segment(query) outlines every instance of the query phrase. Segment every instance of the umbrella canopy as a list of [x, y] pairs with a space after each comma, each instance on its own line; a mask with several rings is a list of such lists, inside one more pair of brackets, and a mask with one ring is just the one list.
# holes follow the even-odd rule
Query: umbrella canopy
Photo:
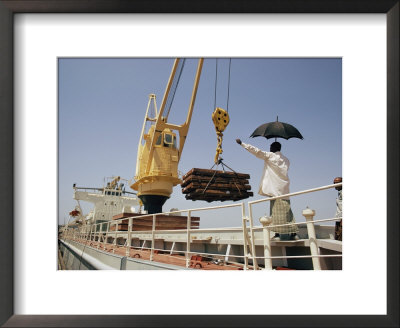
[[273, 138], [283, 138], [287, 140], [291, 138], [296, 138], [303, 139], [303, 137], [299, 131], [292, 125], [287, 123], [281, 122], [277, 121], [266, 123], [261, 125], [257, 128], [253, 132], [250, 137], [255, 137], [262, 136], [268, 139]]

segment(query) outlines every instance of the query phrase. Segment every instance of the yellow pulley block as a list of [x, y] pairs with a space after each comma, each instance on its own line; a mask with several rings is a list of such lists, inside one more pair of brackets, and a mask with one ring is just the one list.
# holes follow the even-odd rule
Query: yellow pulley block
[[229, 123], [229, 117], [228, 112], [221, 108], [217, 107], [213, 113], [212, 114], [212, 119], [215, 126], [216, 131], [219, 132], [223, 132]]
[[216, 130], [217, 136], [217, 140], [218, 142], [216, 150], [216, 154], [214, 159], [214, 163], [217, 164], [218, 163], [219, 155], [223, 152], [222, 150], [222, 146], [223, 132], [229, 123], [229, 117], [228, 112], [221, 108], [217, 107], [213, 113], [212, 114], [212, 119]]

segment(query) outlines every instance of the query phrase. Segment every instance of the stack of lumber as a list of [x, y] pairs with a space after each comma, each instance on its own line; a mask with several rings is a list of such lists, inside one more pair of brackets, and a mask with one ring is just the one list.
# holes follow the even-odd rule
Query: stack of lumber
[[[128, 226], [129, 220], [124, 218], [133, 217], [132, 222], [132, 231], [148, 231], [152, 230], [153, 220], [153, 216], [147, 216], [143, 217], [143, 214], [133, 213], [122, 213], [114, 216], [112, 219], [114, 220], [125, 219], [116, 224], [110, 223], [110, 230], [114, 232], [118, 225], [118, 231], [128, 231]], [[155, 230], [178, 230], [187, 229], [187, 216], [169, 215], [162, 214], [158, 214], [156, 217]], [[191, 229], [199, 229], [200, 219], [199, 217], [191, 217]]]
[[181, 185], [183, 194], [186, 194], [185, 199], [196, 200], [204, 200], [208, 202], [217, 201], [226, 201], [231, 200], [235, 201], [247, 198], [254, 195], [252, 194], [248, 179], [251, 178], [249, 174], [221, 171], [206, 169], [193, 168], [183, 176], [183, 181]]

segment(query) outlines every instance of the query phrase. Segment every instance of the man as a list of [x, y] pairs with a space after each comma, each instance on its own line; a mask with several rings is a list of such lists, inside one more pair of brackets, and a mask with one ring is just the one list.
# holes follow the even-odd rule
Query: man
[[[289, 186], [290, 182], [288, 177], [289, 161], [280, 151], [282, 145], [278, 142], [273, 142], [270, 147], [270, 152], [263, 151], [249, 144], [242, 143], [240, 139], [236, 139], [236, 142], [258, 158], [264, 160], [264, 169], [258, 192], [260, 195], [273, 197], [282, 195], [289, 194]], [[270, 213], [273, 225], [280, 225], [290, 223], [296, 223], [290, 206], [289, 196], [279, 199], [270, 201]], [[289, 225], [287, 226], [271, 228], [275, 233], [273, 240], [287, 239], [298, 240], [299, 238], [297, 234], [298, 230], [297, 225]]]
[[[339, 219], [340, 219], [340, 221], [336, 221], [335, 224], [335, 239], [338, 240], [342, 241], [342, 186], [335, 187], [335, 189], [338, 190], [338, 196], [336, 200], [336, 213], [335, 217]], [[334, 184], [341, 183], [342, 181], [342, 177], [336, 177], [334, 180]]]

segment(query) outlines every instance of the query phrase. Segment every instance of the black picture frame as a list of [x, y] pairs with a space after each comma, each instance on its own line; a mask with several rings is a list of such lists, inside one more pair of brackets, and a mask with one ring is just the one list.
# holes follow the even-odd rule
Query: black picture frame
[[[255, 327], [399, 327], [399, 237], [399, 117], [399, 13], [400, 9], [399, 0], [242, 0], [204, 0], [200, 1], [178, 0], [93, 0], [87, 1], [59, 0], [0, 0], [0, 151], [0, 204], [2, 211], [0, 222], [0, 323], [5, 327], [151, 327], [159, 326], [192, 327], [204, 326]], [[315, 315], [301, 316], [293, 315], [283, 316], [275, 315], [235, 316], [179, 315], [175, 316], [157, 315], [148, 316], [140, 315], [103, 316], [97, 315], [14, 315], [13, 228], [14, 180], [14, 149], [13, 74], [13, 18], [15, 13], [385, 13], [387, 18], [387, 243], [387, 315], [372, 315], [368, 316], [352, 315]], [[373, 171], [367, 178], [373, 180]]]

